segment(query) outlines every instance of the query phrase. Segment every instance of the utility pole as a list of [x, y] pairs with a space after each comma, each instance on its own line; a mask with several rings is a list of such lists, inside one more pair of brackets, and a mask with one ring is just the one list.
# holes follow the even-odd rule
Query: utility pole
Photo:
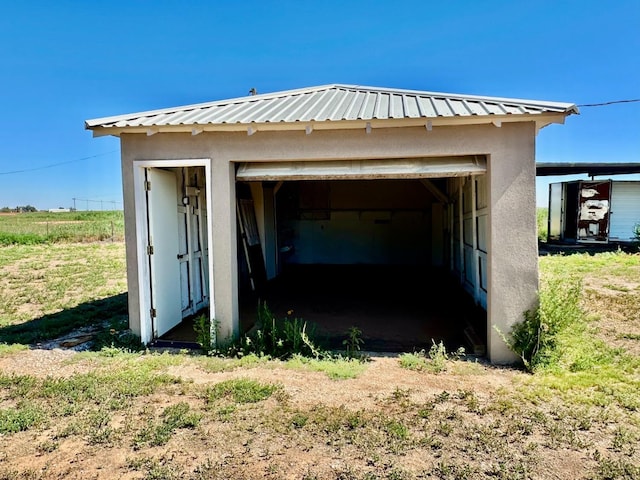
[[73, 210], [76, 211], [76, 198], [72, 198], [73, 202]]

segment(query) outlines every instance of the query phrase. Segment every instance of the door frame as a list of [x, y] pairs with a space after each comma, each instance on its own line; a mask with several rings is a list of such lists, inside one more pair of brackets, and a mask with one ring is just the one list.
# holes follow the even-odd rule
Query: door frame
[[[135, 207], [136, 247], [140, 324], [140, 335], [142, 343], [147, 344], [153, 340], [153, 332], [151, 314], [151, 293], [150, 272], [147, 251], [149, 236], [147, 220], [147, 197], [145, 189], [145, 168], [175, 168], [200, 166], [205, 168], [205, 191], [207, 211], [212, 213], [212, 195], [211, 158], [199, 158], [197, 159], [138, 160], [133, 160], [133, 176]], [[208, 260], [209, 316], [211, 326], [215, 317], [215, 304], [212, 245], [213, 241], [211, 217], [210, 213], [207, 217], [206, 231], [208, 238]], [[212, 342], [215, 337], [212, 331]]]

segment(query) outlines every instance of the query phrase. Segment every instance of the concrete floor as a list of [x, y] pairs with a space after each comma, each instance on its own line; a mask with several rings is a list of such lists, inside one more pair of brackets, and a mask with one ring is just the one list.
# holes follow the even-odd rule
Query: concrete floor
[[[451, 279], [441, 271], [407, 266], [329, 265], [290, 265], [282, 275], [268, 284], [260, 296], [277, 318], [300, 318], [315, 326], [316, 331], [329, 348], [341, 348], [350, 326], [360, 328], [364, 342], [363, 350], [376, 351], [409, 351], [427, 349], [435, 342], [443, 341], [449, 351], [465, 345], [464, 330], [470, 323], [484, 340], [485, 310], [475, 307], [469, 296]], [[257, 311], [258, 295], [246, 298], [253, 301], [253, 311]], [[249, 324], [256, 318], [247, 313], [244, 318], [249, 318]]]
[[[470, 297], [444, 272], [434, 269], [400, 266], [336, 265], [290, 265], [278, 278], [266, 283], [260, 292], [241, 290], [241, 329], [244, 333], [255, 326], [259, 301], [265, 303], [277, 319], [298, 318], [307, 322], [309, 330], [314, 330], [322, 346], [334, 349], [343, 349], [342, 343], [351, 327], [360, 328], [364, 342], [362, 351], [398, 352], [428, 349], [433, 343], [442, 341], [450, 352], [463, 345], [468, 353], [470, 349], [463, 332], [470, 324], [484, 343], [485, 337], [486, 314], [484, 310], [474, 305]], [[172, 342], [194, 342], [193, 322], [185, 321], [161, 339]]]

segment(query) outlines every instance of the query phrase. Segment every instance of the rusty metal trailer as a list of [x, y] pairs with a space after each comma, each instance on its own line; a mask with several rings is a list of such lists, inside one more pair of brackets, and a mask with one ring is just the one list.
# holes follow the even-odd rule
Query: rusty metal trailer
[[606, 180], [582, 180], [552, 183], [549, 187], [548, 243], [627, 243], [636, 240], [634, 233], [635, 226], [640, 223], [640, 181]]

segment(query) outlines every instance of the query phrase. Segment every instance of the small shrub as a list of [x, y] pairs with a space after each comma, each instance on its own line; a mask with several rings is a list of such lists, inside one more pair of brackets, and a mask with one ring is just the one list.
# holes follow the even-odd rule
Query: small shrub
[[364, 341], [362, 338], [362, 332], [358, 327], [352, 326], [347, 333], [347, 338], [341, 343], [345, 346], [347, 358], [353, 359], [357, 359], [361, 358], [362, 354], [360, 353], [361, 347], [364, 343]]
[[197, 317], [194, 322], [194, 330], [196, 337], [196, 341], [206, 353], [212, 351], [211, 323], [207, 315], [202, 314]]
[[449, 360], [457, 360], [464, 356], [465, 352], [464, 347], [460, 347], [454, 352], [447, 352], [446, 347], [442, 341], [436, 344], [435, 340], [432, 339], [432, 345], [427, 353], [424, 349], [413, 353], [403, 353], [399, 358], [400, 364], [402, 368], [419, 371], [425, 370], [434, 373], [440, 373], [446, 371]]
[[434, 373], [440, 373], [445, 371], [447, 367], [447, 361], [451, 359], [458, 359], [464, 356], [464, 347], [459, 347], [455, 352], [451, 353], [447, 352], [446, 348], [443, 342], [441, 340], [437, 345], [432, 338], [432, 345], [428, 353], [428, 356], [430, 360], [427, 364], [427, 369]]
[[510, 349], [520, 357], [526, 369], [532, 372], [538, 368], [558, 365], [562, 354], [559, 344], [560, 337], [570, 328], [574, 329], [584, 325], [585, 316], [580, 305], [582, 286], [580, 279], [557, 278], [550, 281], [539, 293], [539, 304], [537, 308], [525, 312], [523, 321], [514, 325], [512, 329], [510, 338], [503, 337]]
[[640, 222], [639, 222], [634, 225], [632, 232], [634, 240], [634, 242], [636, 246], [640, 246]]
[[318, 358], [326, 355], [324, 351], [316, 345], [316, 326], [301, 319], [287, 316], [283, 319], [277, 319], [265, 302], [261, 302], [258, 307], [257, 317], [257, 328], [248, 334], [243, 336], [237, 341], [224, 348], [221, 353], [226, 356], [245, 356], [250, 355], [265, 356], [284, 360], [289, 359], [296, 355], [312, 358]]
[[342, 358], [338, 356], [331, 357], [331, 356], [320, 358], [311, 358], [300, 355], [294, 355], [285, 363], [288, 368], [311, 370], [325, 373], [328, 377], [334, 380], [341, 380], [355, 378], [363, 372], [366, 367], [365, 362], [360, 359], [356, 359]]

